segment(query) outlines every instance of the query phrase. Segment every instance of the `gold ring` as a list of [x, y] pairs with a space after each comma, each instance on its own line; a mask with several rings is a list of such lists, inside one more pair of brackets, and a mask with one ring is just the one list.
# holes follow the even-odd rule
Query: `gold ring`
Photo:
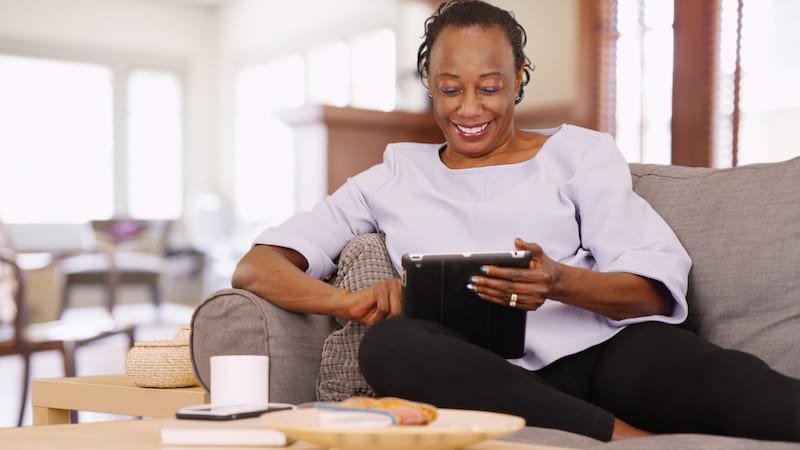
[[512, 308], [516, 306], [517, 301], [518, 297], [516, 293], [512, 293], [510, 298], [509, 305]]

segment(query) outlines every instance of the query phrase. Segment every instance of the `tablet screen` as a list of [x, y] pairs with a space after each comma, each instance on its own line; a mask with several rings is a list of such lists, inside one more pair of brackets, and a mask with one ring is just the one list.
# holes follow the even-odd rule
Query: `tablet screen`
[[515, 267], [528, 267], [531, 257], [529, 251], [506, 251], [502, 252], [434, 254], [407, 254], [402, 257], [403, 276], [402, 291], [403, 316], [438, 322], [460, 333], [473, 343], [488, 349], [508, 359], [522, 357], [524, 353], [524, 343], [526, 311], [496, 304], [483, 300], [466, 287], [471, 276], [480, 274], [481, 265], [491, 265]]

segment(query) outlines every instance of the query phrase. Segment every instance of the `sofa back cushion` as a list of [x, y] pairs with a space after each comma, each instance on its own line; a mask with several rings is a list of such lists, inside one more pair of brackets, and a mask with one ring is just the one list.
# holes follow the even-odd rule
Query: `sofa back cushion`
[[800, 157], [785, 162], [748, 165], [730, 169], [718, 169], [640, 164], [631, 164], [634, 188], [671, 226], [692, 258], [693, 264], [689, 279], [688, 299], [690, 311], [687, 326], [722, 347], [742, 350], [759, 356], [778, 371], [800, 378]]

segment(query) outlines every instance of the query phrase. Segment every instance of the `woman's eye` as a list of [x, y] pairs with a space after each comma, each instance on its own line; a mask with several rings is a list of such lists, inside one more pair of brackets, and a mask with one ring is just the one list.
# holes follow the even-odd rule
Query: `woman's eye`
[[481, 90], [483, 93], [490, 94], [494, 94], [500, 91], [500, 88], [496, 87], [483, 87], [485, 88], [481, 88]]
[[457, 94], [460, 90], [456, 88], [441, 88], [440, 91], [443, 95], [453, 95]]

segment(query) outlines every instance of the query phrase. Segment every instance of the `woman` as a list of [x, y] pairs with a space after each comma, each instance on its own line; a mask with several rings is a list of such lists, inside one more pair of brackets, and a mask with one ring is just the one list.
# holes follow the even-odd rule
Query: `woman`
[[[800, 382], [771, 371], [765, 364], [748, 354], [720, 349], [674, 326], [687, 318], [686, 289], [691, 261], [670, 228], [632, 189], [627, 165], [609, 135], [567, 125], [554, 130], [522, 131], [514, 127], [514, 111], [529, 77], [529, 62], [524, 53], [525, 32], [508, 12], [479, 1], [453, 1], [442, 5], [426, 23], [425, 39], [418, 54], [418, 67], [430, 91], [435, 117], [446, 139], [445, 145], [393, 144], [387, 147], [384, 162], [354, 177], [314, 209], [262, 233], [234, 272], [233, 286], [250, 290], [288, 310], [326, 314], [371, 325], [361, 344], [359, 363], [366, 379], [379, 395], [398, 396], [446, 407], [500, 411], [523, 416], [529, 425], [559, 428], [606, 440], [645, 435], [654, 432], [703, 432], [800, 441]], [[528, 311], [525, 357], [510, 361], [470, 344], [456, 334], [433, 323], [400, 317], [400, 280], [383, 281], [358, 292], [345, 292], [319, 280], [336, 269], [333, 261], [351, 238], [375, 230], [386, 234], [387, 247], [397, 269], [403, 253], [482, 251], [529, 249], [535, 257], [527, 270], [488, 266], [469, 285], [484, 300]]]

